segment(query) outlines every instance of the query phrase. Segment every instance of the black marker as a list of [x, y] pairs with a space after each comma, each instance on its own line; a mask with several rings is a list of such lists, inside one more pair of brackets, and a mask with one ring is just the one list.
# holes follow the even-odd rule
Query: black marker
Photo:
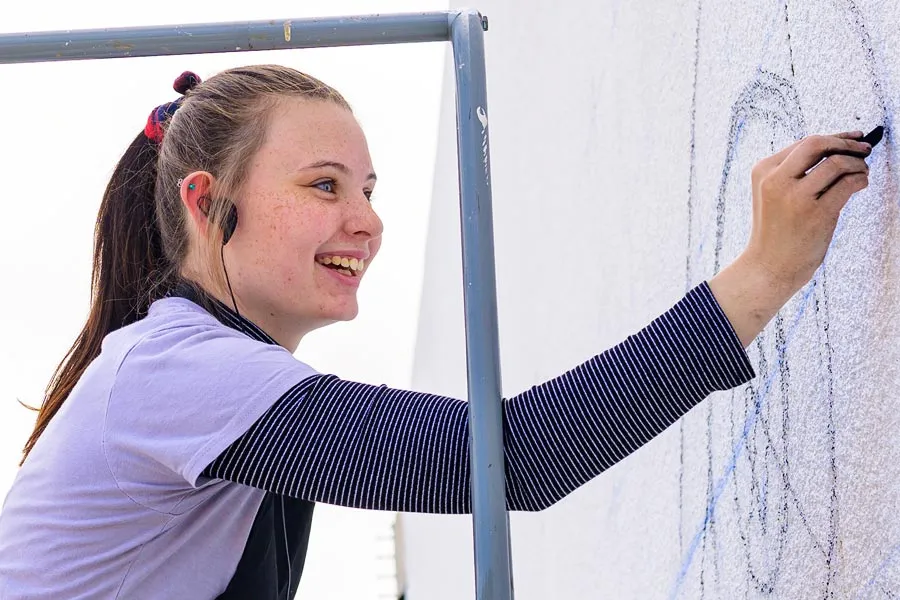
[[883, 138], [884, 130], [884, 126], [878, 126], [858, 141], [862, 142], [867, 143], [874, 148]]
[[[868, 144], [874, 148], [881, 140], [884, 136], [884, 125], [880, 125], [860, 138], [850, 138], [855, 142], [862, 142]], [[842, 154], [845, 156], [854, 156], [858, 158], [867, 158], [873, 153], [864, 154], [861, 152], [857, 152], [854, 150], [836, 150], [825, 155], [827, 157], [836, 154]], [[815, 167], [819, 166], [817, 163]]]
[[[873, 149], [882, 140], [884, 132], [884, 126], [878, 126], [872, 130], [872, 131], [860, 138], [855, 138], [854, 141], [868, 143]], [[836, 154], [841, 154], [863, 158], [866, 158], [870, 155], [847, 150], [849, 151], [840, 151], [834, 153]]]
[[[877, 126], [872, 131], [860, 138], [853, 138], [855, 141], [867, 143], [873, 148], [882, 140], [884, 132], [884, 126]], [[862, 158], [864, 159], [871, 155], [871, 152], [867, 154], [857, 152], [850, 150], [844, 150], [842, 151], [835, 151], [828, 154], [825, 156], [837, 154], [852, 156]], [[807, 175], [822, 163], [826, 159], [824, 158], [806, 172]]]

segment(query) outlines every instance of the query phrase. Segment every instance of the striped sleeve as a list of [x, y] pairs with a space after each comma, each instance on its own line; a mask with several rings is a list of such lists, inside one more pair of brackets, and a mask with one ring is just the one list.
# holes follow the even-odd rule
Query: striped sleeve
[[[755, 376], [740, 341], [705, 282], [688, 293], [681, 301], [641, 331], [563, 375], [502, 402], [508, 504], [510, 510], [542, 511], [650, 441], [712, 392], [734, 388]], [[467, 403], [457, 399], [347, 381], [327, 374], [307, 379], [290, 390], [204, 471], [204, 475], [308, 500], [359, 508], [412, 512], [461, 513], [470, 512], [468, 426]]]

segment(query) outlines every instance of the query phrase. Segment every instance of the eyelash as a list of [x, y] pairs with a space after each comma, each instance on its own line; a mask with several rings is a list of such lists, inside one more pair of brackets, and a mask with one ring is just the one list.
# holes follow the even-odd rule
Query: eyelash
[[[334, 189], [337, 185], [335, 180], [331, 179], [327, 179], [313, 184], [314, 187], [317, 187], [325, 185], [330, 185], [332, 189], [330, 191], [319, 188], [322, 191], [326, 193], [333, 194], [335, 193]], [[372, 197], [374, 192], [370, 191], [365, 191], [364, 193], [369, 201], [370, 202], [374, 201]]]

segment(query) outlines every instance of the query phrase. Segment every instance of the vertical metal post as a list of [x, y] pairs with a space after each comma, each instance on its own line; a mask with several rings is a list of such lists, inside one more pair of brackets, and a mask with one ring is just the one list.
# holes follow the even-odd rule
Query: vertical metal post
[[450, 24], [457, 89], [457, 119], [461, 225], [470, 426], [471, 486], [477, 600], [511, 600], [513, 596], [508, 515], [506, 509], [506, 494], [501, 409], [501, 389], [489, 153], [484, 32], [486, 21], [475, 10], [466, 10], [454, 15]]

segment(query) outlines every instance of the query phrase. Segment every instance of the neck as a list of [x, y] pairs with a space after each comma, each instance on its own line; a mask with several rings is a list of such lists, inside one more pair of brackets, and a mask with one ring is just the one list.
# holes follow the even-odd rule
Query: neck
[[280, 345], [292, 353], [295, 352], [306, 332], [299, 329], [296, 322], [292, 322], [287, 319], [278, 316], [278, 311], [262, 306], [247, 306], [236, 293], [233, 298], [230, 292], [226, 291], [212, 296], [230, 310], [235, 312], [244, 318], [250, 321], [269, 335]]
[[214, 304], [214, 308], [219, 311], [225, 310], [250, 322], [274, 340], [278, 344], [294, 354], [304, 335], [309, 332], [298, 327], [296, 321], [277, 316], [280, 312], [273, 308], [245, 304], [237, 294], [232, 295], [227, 286], [214, 286], [198, 278], [184, 277], [185, 281], [189, 282], [196, 292], [205, 296]]

